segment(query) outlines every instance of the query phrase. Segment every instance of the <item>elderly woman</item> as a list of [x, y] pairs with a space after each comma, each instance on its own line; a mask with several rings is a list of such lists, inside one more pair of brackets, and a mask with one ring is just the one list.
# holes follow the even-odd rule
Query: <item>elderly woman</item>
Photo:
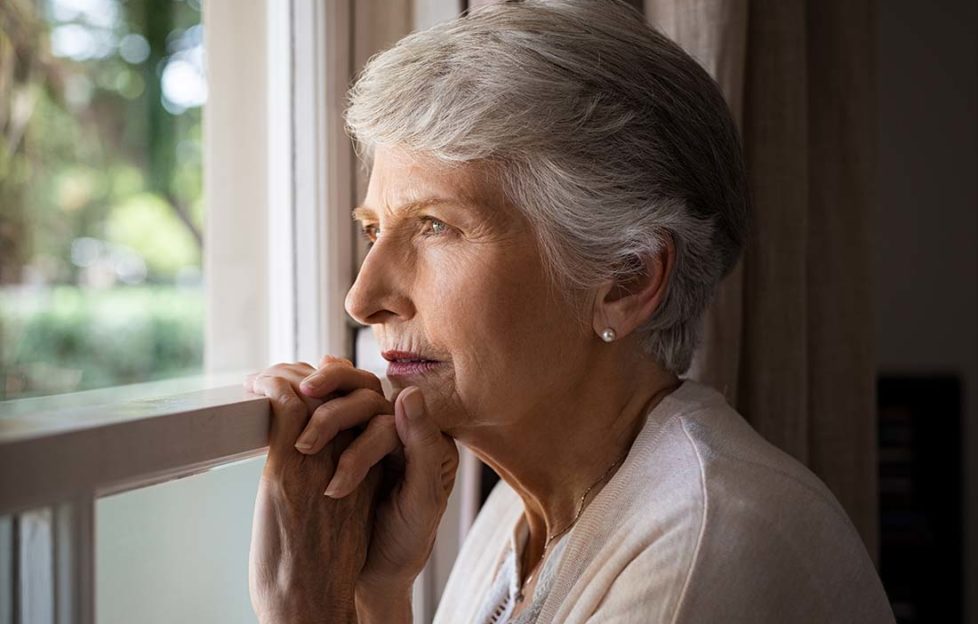
[[714, 389], [680, 377], [690, 366], [702, 315], [719, 281], [735, 264], [745, 241], [749, 203], [738, 137], [717, 85], [689, 56], [618, 1], [527, 0], [493, 6], [406, 38], [370, 61], [352, 91], [347, 124], [371, 172], [365, 203], [354, 212], [372, 246], [345, 303], [350, 316], [372, 328], [389, 364], [390, 397], [375, 376], [329, 356], [316, 371], [306, 364], [277, 365], [245, 383], [274, 400], [270, 450], [256, 505], [251, 574], [253, 604], [263, 622], [410, 622], [411, 585], [429, 556], [457, 467], [456, 442], [465, 446], [502, 476], [465, 541], [435, 618], [444, 623], [525, 622], [892, 622], [892, 615], [870, 558], [840, 505], [813, 473], [760, 438]]

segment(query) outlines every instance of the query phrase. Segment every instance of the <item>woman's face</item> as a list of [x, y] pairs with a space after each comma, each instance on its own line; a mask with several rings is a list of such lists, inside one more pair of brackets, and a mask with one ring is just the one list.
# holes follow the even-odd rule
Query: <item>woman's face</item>
[[373, 244], [346, 299], [346, 309], [353, 318], [372, 327], [384, 356], [396, 360], [422, 358], [425, 362], [392, 362], [387, 374], [395, 388], [417, 385], [423, 392], [429, 409], [444, 431], [454, 435], [470, 428], [517, 422], [565, 402], [578, 379], [585, 375], [591, 341], [590, 326], [576, 320], [572, 308], [553, 297], [537, 245], [526, 219], [504, 200], [479, 165], [449, 166], [430, 157], [378, 146], [364, 203], [354, 214]]

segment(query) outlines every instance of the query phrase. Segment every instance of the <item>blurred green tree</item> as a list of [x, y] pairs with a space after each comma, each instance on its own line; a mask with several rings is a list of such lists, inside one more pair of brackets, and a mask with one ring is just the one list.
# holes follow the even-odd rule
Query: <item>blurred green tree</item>
[[[1, 0], [0, 5], [0, 398], [141, 381], [199, 369], [202, 362], [202, 296], [200, 289], [203, 214], [200, 110], [207, 93], [203, 70], [203, 33], [198, 0]], [[181, 301], [179, 315], [167, 302]]]
[[[138, 192], [158, 195], [172, 214], [160, 214], [160, 219], [177, 218], [195, 243], [198, 265], [203, 242], [200, 161], [200, 107], [168, 102], [163, 83], [174, 66], [187, 67], [185, 57], [202, 53], [199, 6], [180, 0], [149, 0], [107, 1], [117, 15], [111, 24], [93, 25], [82, 16], [69, 14], [67, 20], [49, 4], [47, 19], [39, 13], [38, 4], [29, 0], [5, 0], [0, 6], [0, 127], [3, 141], [0, 157], [0, 284], [22, 283], [24, 269], [34, 261], [48, 283], [77, 283], [78, 273], [67, 264], [71, 242], [79, 236], [102, 238], [109, 213], [137, 204], [125, 200]], [[69, 36], [112, 40], [111, 51], [57, 50], [55, 44]], [[133, 188], [131, 170], [134, 164], [142, 173], [141, 188]], [[172, 273], [150, 277], [172, 278]]]

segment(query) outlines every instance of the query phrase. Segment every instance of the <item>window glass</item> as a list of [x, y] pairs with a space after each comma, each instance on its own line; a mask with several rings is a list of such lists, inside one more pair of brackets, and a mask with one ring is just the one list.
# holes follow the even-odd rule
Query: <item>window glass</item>
[[178, 623], [247, 624], [256, 622], [248, 592], [248, 561], [254, 500], [265, 459], [259, 458], [235, 463], [197, 475], [100, 499], [96, 501], [95, 580], [96, 624], [169, 624]]
[[201, 266], [203, 236], [201, 110], [207, 96], [200, 4], [198, 0], [3, 0], [0, 4], [0, 400], [88, 389], [193, 374], [202, 368], [204, 303]]

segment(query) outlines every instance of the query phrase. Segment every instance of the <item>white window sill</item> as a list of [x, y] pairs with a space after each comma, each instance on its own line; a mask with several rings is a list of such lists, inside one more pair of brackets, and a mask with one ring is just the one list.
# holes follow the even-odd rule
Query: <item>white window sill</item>
[[65, 395], [25, 399], [0, 404], [0, 514], [8, 514], [76, 498], [82, 491], [101, 497], [192, 474], [265, 452], [270, 412], [267, 399], [246, 392], [242, 387], [243, 373], [172, 380]]

